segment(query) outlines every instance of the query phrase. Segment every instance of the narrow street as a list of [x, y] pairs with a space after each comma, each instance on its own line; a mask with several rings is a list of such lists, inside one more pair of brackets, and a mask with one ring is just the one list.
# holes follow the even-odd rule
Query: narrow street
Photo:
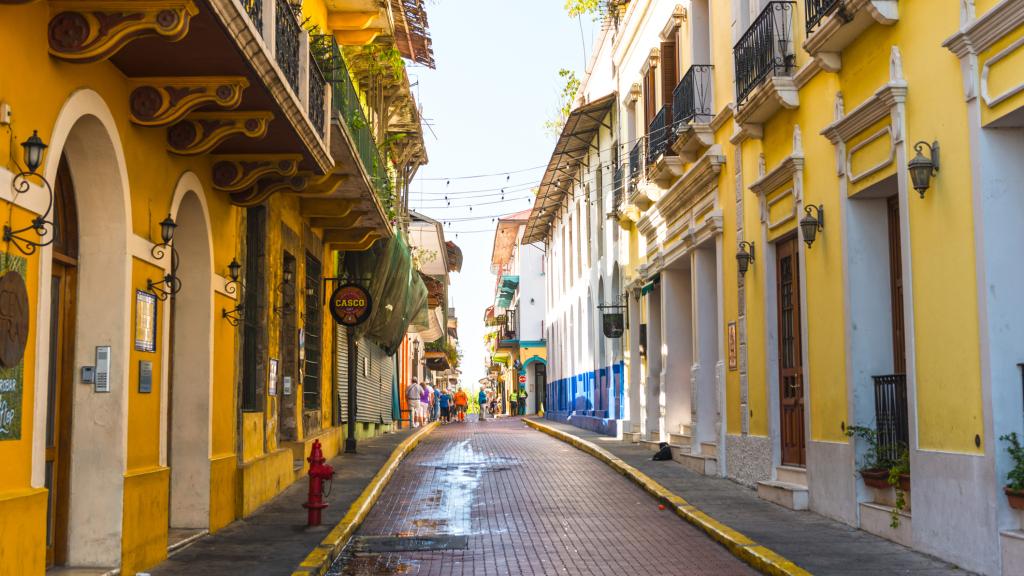
[[330, 575], [448, 574], [573, 574], [724, 575], [756, 573], [712, 540], [667, 510], [660, 510], [654, 499], [601, 462], [576, 449], [527, 427], [518, 418], [442, 426], [427, 437], [403, 463], [376, 505], [331, 571]]

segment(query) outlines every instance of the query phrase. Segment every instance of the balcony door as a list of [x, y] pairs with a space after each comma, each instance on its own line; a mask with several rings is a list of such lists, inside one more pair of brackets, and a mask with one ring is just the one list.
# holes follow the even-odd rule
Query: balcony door
[[806, 452], [804, 422], [804, 395], [802, 377], [802, 355], [799, 268], [797, 239], [795, 235], [776, 244], [777, 306], [779, 353], [780, 418], [782, 458], [782, 465], [806, 466]]

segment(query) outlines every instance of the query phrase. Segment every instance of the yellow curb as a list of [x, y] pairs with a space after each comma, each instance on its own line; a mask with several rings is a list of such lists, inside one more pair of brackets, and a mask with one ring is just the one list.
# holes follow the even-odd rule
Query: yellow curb
[[418, 444], [429, 433], [437, 426], [436, 421], [421, 428], [399, 444], [384, 465], [377, 473], [357, 499], [351, 505], [343, 518], [307, 556], [293, 572], [293, 576], [324, 575], [352, 535], [369, 513], [401, 462]]
[[808, 572], [774, 551], [757, 543], [738, 531], [732, 529], [704, 513], [681, 497], [673, 493], [648, 476], [606, 450], [586, 440], [531, 419], [522, 419], [528, 426], [569, 444], [603, 461], [618, 472], [631, 480], [662, 503], [672, 508], [678, 516], [705, 532], [713, 539], [721, 544], [736, 557], [765, 574], [773, 576], [811, 576]]

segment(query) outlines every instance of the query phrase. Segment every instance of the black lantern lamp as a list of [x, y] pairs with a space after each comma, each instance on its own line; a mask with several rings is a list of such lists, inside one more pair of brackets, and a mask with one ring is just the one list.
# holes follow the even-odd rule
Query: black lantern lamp
[[[36, 171], [42, 163], [42, 159], [47, 146], [38, 135], [37, 131], [33, 131], [33, 135], [20, 145], [23, 147], [23, 160], [27, 169], [20, 172], [12, 178], [11, 187], [15, 198], [19, 195], [26, 193], [30, 190], [30, 178], [38, 180], [48, 193], [48, 204], [44, 213], [35, 217], [29, 225], [18, 229], [12, 229], [10, 215], [3, 229], [3, 241], [9, 245], [13, 244], [22, 254], [29, 255], [34, 254], [37, 248], [49, 245], [54, 241], [55, 237], [52, 233], [53, 223], [47, 219], [52, 209], [54, 196], [51, 185], [42, 174], [37, 174]], [[38, 241], [22, 236], [22, 234], [33, 230], [38, 237]], [[49, 235], [46, 241], [42, 239]]]
[[802, 232], [803, 238], [809, 249], [815, 240], [817, 231], [824, 229], [824, 214], [823, 205], [810, 205], [805, 208], [805, 216], [801, 219], [799, 224]]
[[151, 253], [155, 259], [162, 259], [169, 250], [171, 258], [171, 269], [169, 273], [164, 275], [162, 280], [155, 282], [147, 279], [147, 290], [154, 293], [159, 300], [163, 301], [180, 292], [182, 286], [177, 274], [179, 263], [178, 253], [172, 243], [175, 229], [177, 225], [169, 214], [160, 224], [162, 242], [153, 246]]
[[[938, 141], [935, 141], [931, 144], [921, 141], [913, 145], [917, 155], [908, 163], [908, 167], [914, 189], [919, 193], [921, 198], [924, 198], [925, 193], [930, 186], [931, 176], [939, 171], [940, 150]], [[923, 148], [928, 148], [929, 152], [929, 158], [923, 155]]]
[[282, 271], [282, 281], [277, 287], [277, 291], [281, 296], [283, 304], [274, 308], [275, 314], [291, 314], [295, 309], [294, 302], [288, 302], [289, 299], [294, 300], [294, 262], [286, 262]]
[[230, 279], [225, 285], [224, 292], [229, 295], [237, 295], [238, 304], [232, 310], [222, 309], [222, 317], [228, 321], [232, 326], [237, 326], [244, 317], [244, 297], [242, 291], [243, 286], [239, 279], [241, 270], [241, 266], [234, 257], [228, 266], [228, 270]]
[[755, 262], [755, 246], [754, 242], [740, 241], [736, 256], [740, 277], [744, 276], [748, 269], [750, 262]]

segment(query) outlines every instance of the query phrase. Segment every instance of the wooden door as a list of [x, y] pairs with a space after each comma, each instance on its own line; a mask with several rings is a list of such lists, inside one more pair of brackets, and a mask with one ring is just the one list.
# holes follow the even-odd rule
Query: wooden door
[[895, 195], [889, 197], [887, 201], [889, 252], [890, 286], [894, 374], [904, 374], [906, 370], [905, 336], [903, 296], [902, 255], [900, 225], [899, 197]]
[[776, 245], [777, 274], [780, 406], [781, 410], [781, 431], [782, 465], [804, 466], [806, 462], [804, 419], [804, 396], [802, 376], [802, 353], [800, 296], [799, 285], [799, 267], [797, 238], [794, 236]]
[[72, 405], [74, 381], [73, 358], [77, 285], [77, 220], [74, 203], [74, 191], [66, 159], [62, 156], [55, 182], [54, 235], [51, 278], [47, 405], [44, 483], [48, 491], [48, 502], [46, 532], [46, 565], [63, 565], [66, 560], [70, 468]]

